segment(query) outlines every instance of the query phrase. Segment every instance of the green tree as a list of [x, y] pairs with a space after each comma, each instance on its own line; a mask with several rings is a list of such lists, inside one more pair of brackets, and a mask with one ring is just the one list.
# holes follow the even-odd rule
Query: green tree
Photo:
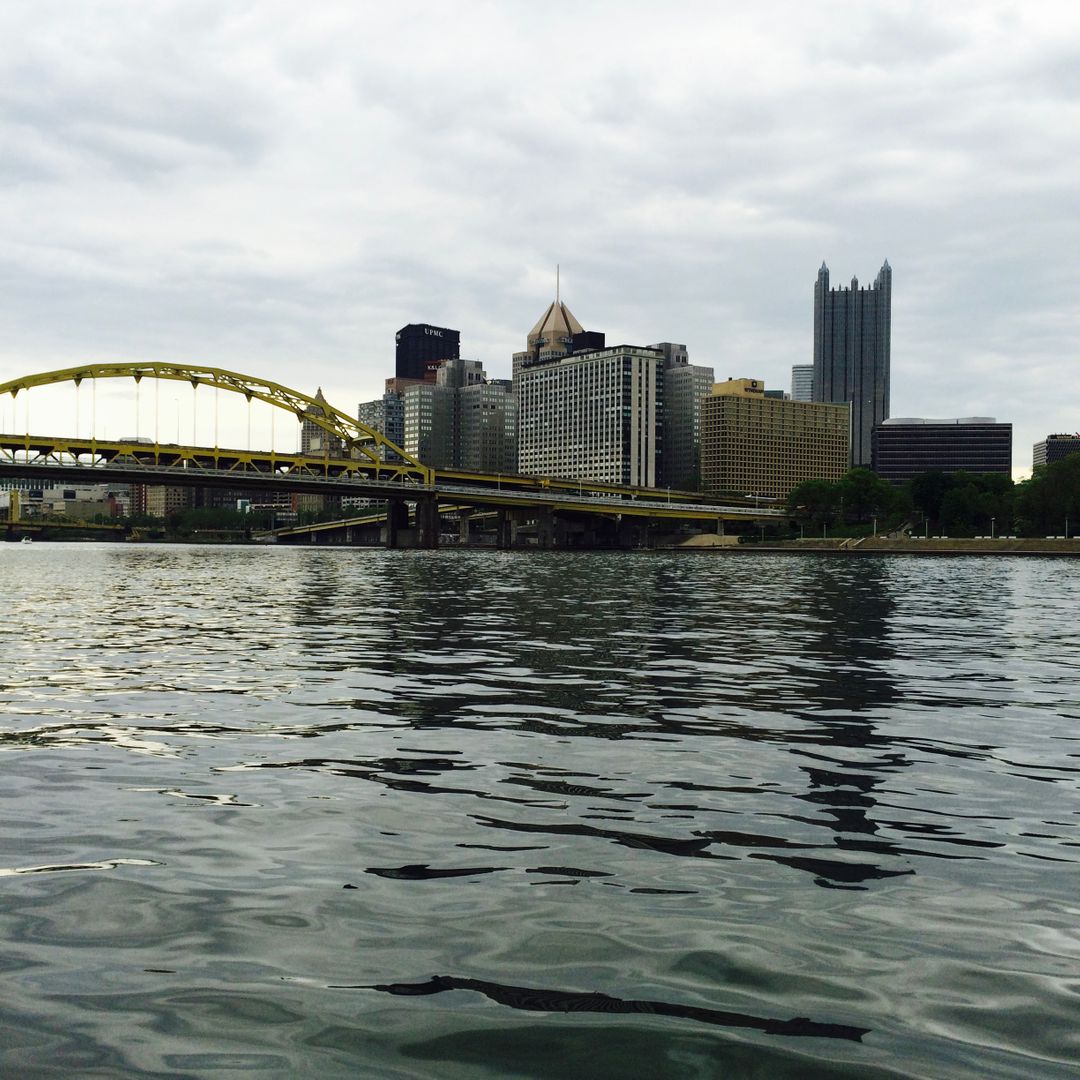
[[855, 468], [848, 471], [839, 483], [839, 491], [843, 504], [843, 513], [846, 520], [861, 523], [869, 521], [872, 517], [883, 516], [893, 509], [896, 503], [895, 488], [871, 470], [864, 468]]
[[788, 513], [796, 520], [820, 524], [833, 518], [840, 503], [839, 483], [826, 480], [808, 480], [800, 484], [789, 494], [786, 505]]
[[1012, 530], [1016, 494], [1011, 478], [1003, 474], [930, 471], [914, 477], [908, 486], [913, 507], [931, 527], [942, 529], [948, 535], [985, 535], [990, 533], [1003, 534]]
[[909, 483], [912, 505], [924, 518], [932, 522], [940, 522], [942, 502], [951, 485], [948, 474], [940, 470], [932, 470], [917, 475]]
[[1028, 535], [1075, 535], [1080, 534], [1080, 455], [1072, 455], [1038, 469], [1030, 480], [1017, 487], [1017, 515], [1020, 520], [1019, 527]]
[[978, 474], [959, 472], [946, 475], [949, 485], [941, 501], [940, 524], [948, 535], [971, 535], [1004, 534], [1012, 531], [1014, 490], [1011, 478], [1002, 474]]

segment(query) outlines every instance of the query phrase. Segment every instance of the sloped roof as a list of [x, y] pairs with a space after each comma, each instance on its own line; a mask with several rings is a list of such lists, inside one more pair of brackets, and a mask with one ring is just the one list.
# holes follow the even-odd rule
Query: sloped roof
[[530, 344], [541, 337], [550, 342], [571, 337], [575, 334], [582, 333], [584, 329], [562, 301], [553, 301], [530, 332], [528, 338]]

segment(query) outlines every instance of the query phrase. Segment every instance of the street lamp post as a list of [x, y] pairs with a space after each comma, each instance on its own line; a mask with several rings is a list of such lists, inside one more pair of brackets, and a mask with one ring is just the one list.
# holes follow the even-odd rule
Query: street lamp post
[[995, 532], [996, 518], [991, 516], [991, 539], [993, 540], [995, 537]]

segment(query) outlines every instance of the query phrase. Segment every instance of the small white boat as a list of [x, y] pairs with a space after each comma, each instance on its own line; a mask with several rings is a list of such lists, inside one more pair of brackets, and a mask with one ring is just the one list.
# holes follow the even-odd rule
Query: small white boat
[[32, 538], [28, 536], [21, 537], [21, 543], [26, 544], [34, 543], [33, 542]]

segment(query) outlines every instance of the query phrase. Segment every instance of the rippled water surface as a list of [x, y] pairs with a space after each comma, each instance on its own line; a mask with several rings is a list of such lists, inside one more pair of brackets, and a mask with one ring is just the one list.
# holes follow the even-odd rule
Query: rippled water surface
[[1080, 563], [1047, 559], [337, 551], [38, 544], [0, 546], [0, 904], [0, 1075], [16, 1077], [377, 1077], [400, 1078], [1074, 1077], [1080, 1056]]

